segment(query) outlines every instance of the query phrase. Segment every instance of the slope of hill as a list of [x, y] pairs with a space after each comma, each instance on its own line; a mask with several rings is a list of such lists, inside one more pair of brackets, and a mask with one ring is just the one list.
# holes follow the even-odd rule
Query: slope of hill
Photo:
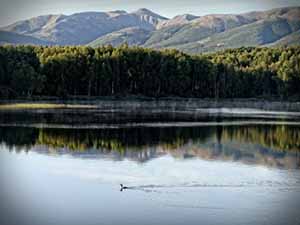
[[2, 28], [2, 30], [14, 32], [20, 34], [25, 34], [29, 35], [34, 33], [40, 30], [44, 27], [50, 26], [52, 23], [52, 25], [59, 22], [61, 20], [65, 18], [65, 16], [63, 15], [43, 15], [45, 16], [40, 16], [32, 18], [27, 20], [21, 21], [19, 21], [10, 25], [6, 27]]
[[[0, 43], [9, 43], [16, 44], [18, 35], [26, 35], [19, 43], [26, 44], [34, 44], [41, 45], [51, 43], [58, 45], [85, 45], [96, 46], [110, 44], [116, 46], [125, 43], [132, 45], [139, 45], [145, 47], [158, 48], [176, 48], [191, 53], [208, 52], [244, 46], [262, 46], [299, 44], [300, 14], [300, 6], [274, 9], [260, 12], [252, 12], [240, 14], [214, 14], [203, 16], [198, 16], [187, 14], [175, 16], [174, 18], [168, 19], [149, 10], [144, 8], [129, 13], [125, 11], [120, 10], [108, 12], [88, 12], [78, 13], [71, 15], [45, 15], [14, 23], [1, 29], [0, 30], [10, 33], [0, 33], [0, 40], [5, 40]], [[30, 37], [35, 39], [25, 40]]]
[[183, 14], [185, 15], [180, 15], [176, 16], [173, 18], [168, 20], [164, 20], [160, 22], [157, 26], [157, 29], [161, 29], [162, 28], [176, 25], [185, 24], [195, 19], [199, 18], [199, 17], [194, 15], [188, 14]]
[[287, 46], [296, 45], [300, 45], [300, 30], [299, 30], [295, 32], [294, 32], [289, 35], [285, 36], [282, 38], [278, 40], [277, 41], [267, 45], [265, 46]]
[[[180, 28], [173, 34], [168, 38], [162, 40], [162, 41], [151, 43], [148, 40], [145, 44], [145, 46], [157, 48], [166, 47], [193, 42], [206, 38], [214, 34], [222, 32], [248, 23], [249, 21], [244, 18], [240, 16], [232, 15], [209, 15], [207, 16], [201, 17], [197, 19], [192, 20], [184, 25], [180, 24], [174, 25], [171, 27], [167, 27], [168, 30], [173, 29]], [[158, 30], [154, 32], [156, 36], [164, 36], [165, 30]]]
[[[298, 29], [300, 24], [300, 7], [296, 7], [294, 8], [289, 8], [275, 9], [263, 12], [254, 12], [238, 15], [209, 15], [193, 19], [188, 22], [183, 23], [170, 23], [173, 25], [156, 30], [145, 43], [146, 47], [162, 48], [171, 47], [177, 48], [189, 52], [202, 52], [201, 46], [205, 44], [208, 51], [214, 51], [220, 48], [210, 48], [216, 46], [228, 48], [244, 46], [255, 46], [278, 40], [282, 36], [268, 34], [267, 30], [275, 29], [273, 33], [284, 33], [285, 36], [290, 33], [285, 30], [291, 28], [292, 32]], [[233, 30], [236, 28], [240, 28], [238, 36]], [[253, 25], [249, 27], [253, 30], [249, 32], [246, 25]], [[261, 41], [257, 40], [260, 36], [263, 40]], [[171, 20], [162, 22], [166, 24]], [[215, 36], [216, 35], [219, 40], [215, 40]], [[209, 42], [212, 38], [214, 43]], [[259, 29], [258, 26], [265, 27]], [[239, 38], [238, 42], [235, 41]], [[285, 25], [283, 21], [286, 21]], [[269, 29], [268, 26], [272, 26]], [[255, 31], [253, 35], [252, 31]], [[220, 33], [221, 37], [218, 36]], [[197, 50], [194, 49], [196, 46]], [[245, 39], [244, 41], [240, 39]]]
[[261, 20], [257, 21], [257, 22], [238, 27], [230, 30], [213, 35], [203, 40], [183, 45], [177, 46], [176, 47], [181, 50], [193, 53], [202, 52], [208, 52], [222, 50], [228, 48], [236, 48], [244, 46], [256, 46], [265, 45], [276, 41], [286, 36], [291, 34], [300, 28], [300, 27], [290, 25], [288, 20], [280, 17], [275, 17], [269, 19]]
[[0, 44], [14, 44], [12, 45], [23, 44], [42, 45], [53, 45], [53, 43], [44, 41], [40, 39], [29, 36], [18, 34], [11, 32], [4, 31], [0, 31]]
[[93, 47], [97, 47], [103, 45], [109, 45], [117, 46], [126, 43], [129, 45], [140, 45], [144, 43], [147, 39], [149, 37], [150, 31], [137, 27], [129, 27], [131, 28], [127, 28], [119, 30], [100, 37], [88, 44]]

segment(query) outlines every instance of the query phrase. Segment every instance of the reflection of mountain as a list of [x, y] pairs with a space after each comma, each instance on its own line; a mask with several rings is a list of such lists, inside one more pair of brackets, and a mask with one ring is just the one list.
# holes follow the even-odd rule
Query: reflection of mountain
[[149, 127], [139, 128], [101, 129], [90, 130], [86, 129], [50, 129], [20, 128], [4, 127], [0, 128], [0, 134], [1, 142], [5, 144], [10, 149], [15, 146], [16, 151], [23, 149], [32, 150], [40, 152], [62, 154], [71, 154], [74, 156], [93, 156], [107, 157], [116, 160], [121, 160], [125, 158], [143, 162], [162, 155], [169, 154], [175, 157], [182, 158], [199, 157], [204, 159], [225, 160], [239, 161], [249, 163], [291, 168], [298, 168], [300, 165], [299, 152], [300, 154], [300, 127], [283, 125], [249, 125], [245, 126], [188, 127], [166, 128]]

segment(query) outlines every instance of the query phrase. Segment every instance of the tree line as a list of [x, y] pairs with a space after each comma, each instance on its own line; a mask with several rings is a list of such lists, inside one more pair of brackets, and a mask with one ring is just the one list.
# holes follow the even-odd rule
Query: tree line
[[65, 98], [77, 96], [118, 96], [137, 95], [153, 97], [177, 96], [182, 97], [211, 98], [240, 98], [263, 97], [277, 97], [283, 99], [300, 96], [300, 47], [268, 48], [243, 47], [205, 55], [189, 55], [173, 49], [167, 49], [159, 51], [145, 48], [123, 45], [119, 47], [105, 46], [95, 48], [80, 46], [49, 47], [35, 46], [0, 46], [0, 98], [14, 98], [38, 96], [55, 96], [61, 98]]

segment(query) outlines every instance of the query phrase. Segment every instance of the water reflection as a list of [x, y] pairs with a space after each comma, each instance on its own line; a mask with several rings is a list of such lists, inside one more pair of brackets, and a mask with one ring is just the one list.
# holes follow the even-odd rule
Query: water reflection
[[253, 124], [249, 125], [229, 126], [176, 127], [141, 127], [110, 129], [67, 129], [16, 127], [0, 127], [0, 141], [11, 151], [33, 151], [46, 154], [68, 154], [76, 157], [87, 158], [104, 157], [111, 160], [118, 160], [129, 159], [142, 163], [164, 155], [170, 155], [176, 158], [185, 159], [196, 157], [209, 160], [236, 161], [244, 163], [248, 163], [283, 168], [294, 168], [299, 169], [300, 163], [300, 127], [292, 125], [266, 125]]
[[[204, 126], [180, 127], [133, 127], [110, 129], [41, 128], [10, 126], [0, 127], [0, 148], [1, 170], [0, 209], [4, 217], [0, 218], [0, 224], [49, 225], [82, 224], [92, 225], [97, 224], [173, 224], [177, 225], [184, 223], [196, 225], [200, 223], [221, 225], [242, 224], [272, 224], [276, 225], [287, 224], [299, 224], [300, 160], [300, 126], [283, 124], [251, 124], [221, 125], [219, 122]], [[128, 188], [120, 193], [119, 184], [125, 184]]]

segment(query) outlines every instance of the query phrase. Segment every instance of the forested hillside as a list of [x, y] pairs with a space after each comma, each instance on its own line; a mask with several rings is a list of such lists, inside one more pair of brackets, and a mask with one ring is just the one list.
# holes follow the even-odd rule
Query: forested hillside
[[123, 45], [117, 48], [110, 46], [96, 48], [68, 46], [64, 47], [0, 46], [0, 97], [5, 98], [28, 97], [37, 95], [42, 96], [55, 96], [63, 98], [74, 96], [118, 96], [137, 95], [153, 97], [173, 96], [205, 98], [244, 98], [255, 97], [296, 98], [300, 96], [300, 47], [278, 48], [251, 48], [253, 47], [235, 49], [204, 55], [190, 55], [174, 50], [164, 50], [160, 51], [137, 47], [130, 47]]

